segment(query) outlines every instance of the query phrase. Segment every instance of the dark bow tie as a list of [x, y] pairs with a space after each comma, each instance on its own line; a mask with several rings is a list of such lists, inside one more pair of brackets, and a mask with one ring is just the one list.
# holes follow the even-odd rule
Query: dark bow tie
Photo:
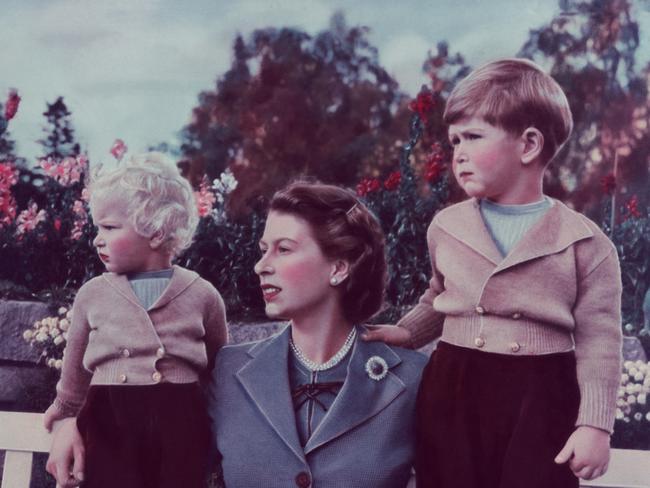
[[325, 412], [327, 409], [323, 403], [318, 398], [319, 395], [323, 393], [329, 393], [335, 395], [337, 395], [339, 388], [343, 385], [343, 381], [336, 381], [332, 382], [328, 382], [304, 384], [296, 388], [291, 392], [295, 410], [298, 410], [303, 404], [309, 400], [316, 402]]

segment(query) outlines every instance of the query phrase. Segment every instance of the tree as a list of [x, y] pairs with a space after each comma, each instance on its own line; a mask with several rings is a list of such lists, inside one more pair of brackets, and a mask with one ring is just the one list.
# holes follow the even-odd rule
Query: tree
[[47, 109], [43, 114], [47, 120], [47, 125], [42, 129], [47, 135], [45, 139], [41, 139], [37, 142], [44, 148], [44, 158], [53, 158], [58, 160], [70, 156], [78, 156], [80, 153], [80, 145], [75, 141], [74, 130], [70, 118], [71, 114], [63, 100], [63, 97], [58, 97], [55, 102], [51, 104], [47, 103]]
[[376, 50], [366, 39], [367, 29], [363, 27], [347, 28], [341, 13], [332, 18], [330, 29], [313, 36], [299, 30], [270, 28], [254, 31], [248, 39], [238, 36], [233, 45], [233, 60], [230, 70], [217, 81], [216, 90], [201, 93], [192, 121], [184, 130], [183, 153], [189, 162], [191, 179], [196, 183], [205, 171], [212, 180], [229, 165], [240, 182], [231, 202], [238, 206], [259, 194], [267, 195], [297, 175], [310, 175], [323, 181], [352, 186], [370, 169], [380, 172], [397, 165], [398, 155], [394, 142], [403, 133], [408, 121], [404, 95], [398, 91], [398, 85], [379, 64]]
[[635, 56], [639, 43], [639, 30], [637, 22], [632, 18], [630, 0], [560, 0], [560, 12], [549, 24], [533, 31], [519, 54], [547, 66], [566, 92], [573, 112], [575, 125], [573, 135], [548, 172], [546, 186], [548, 192], [571, 203], [577, 209], [586, 211], [598, 219], [604, 217], [603, 209], [598, 206], [602, 196], [598, 186], [605, 176], [613, 171], [615, 159], [618, 159], [619, 188], [628, 192], [628, 199], [632, 192], [646, 193], [648, 180], [648, 157], [650, 153], [649, 119], [647, 90], [648, 68], [639, 74], [635, 69]]

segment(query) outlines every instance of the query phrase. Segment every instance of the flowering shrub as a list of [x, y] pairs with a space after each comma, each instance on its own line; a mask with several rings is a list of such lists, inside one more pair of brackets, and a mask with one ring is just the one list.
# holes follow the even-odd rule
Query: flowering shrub
[[615, 432], [612, 441], [614, 447], [618, 445], [640, 449], [650, 449], [650, 403], [648, 403], [648, 395], [650, 391], [650, 363], [640, 361], [625, 361], [621, 378], [621, 384], [618, 391]]
[[71, 319], [71, 310], [67, 307], [59, 307], [56, 315], [44, 318], [35, 322], [32, 328], [26, 329], [23, 333], [23, 338], [33, 347], [38, 348], [41, 352], [41, 358], [47, 366], [55, 369], [60, 370], [62, 365], [62, 359]]

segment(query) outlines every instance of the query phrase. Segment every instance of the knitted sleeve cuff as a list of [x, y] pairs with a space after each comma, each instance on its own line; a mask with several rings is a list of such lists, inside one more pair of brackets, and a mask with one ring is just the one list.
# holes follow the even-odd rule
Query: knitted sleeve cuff
[[411, 333], [410, 342], [405, 346], [414, 349], [416, 349], [427, 344], [441, 335], [442, 331], [442, 324], [444, 320], [444, 315], [437, 312], [431, 307], [421, 303], [416, 306], [398, 322], [398, 326], [406, 329]]
[[594, 427], [612, 433], [614, 425], [616, 409], [616, 402], [618, 385], [609, 385], [605, 386], [601, 384], [588, 383], [580, 386], [581, 399], [576, 426], [584, 425]]
[[63, 400], [58, 397], [53, 401], [53, 406], [58, 410], [59, 414], [56, 416], [60, 419], [77, 416], [80, 409], [80, 405], [74, 405]]

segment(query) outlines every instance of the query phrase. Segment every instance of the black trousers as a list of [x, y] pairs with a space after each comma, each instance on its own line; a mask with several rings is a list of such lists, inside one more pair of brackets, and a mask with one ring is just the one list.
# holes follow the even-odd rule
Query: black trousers
[[580, 398], [576, 375], [575, 356], [573, 352], [534, 356], [514, 356], [482, 352], [440, 342], [424, 371], [417, 402], [418, 431], [416, 461], [417, 488], [578, 488], [579, 482], [567, 465], [556, 465], [553, 460], [574, 430]]
[[93, 385], [89, 390], [86, 401], [77, 419], [78, 428], [84, 440], [86, 452], [86, 462], [84, 488], [204, 488], [207, 474], [207, 458], [210, 439], [209, 426], [203, 395], [198, 383], [184, 384], [163, 383], [155, 385], [131, 386]]

